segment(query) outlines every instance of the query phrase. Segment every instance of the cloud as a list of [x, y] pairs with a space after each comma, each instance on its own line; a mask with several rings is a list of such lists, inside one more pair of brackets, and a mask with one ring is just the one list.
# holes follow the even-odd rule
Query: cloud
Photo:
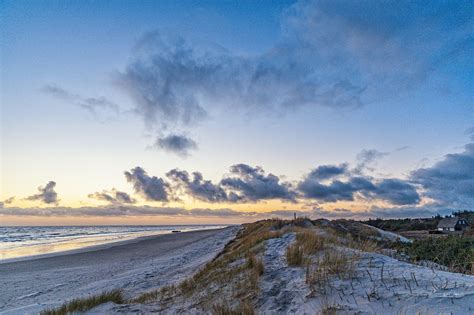
[[382, 152], [379, 151], [374, 149], [369, 149], [371, 150], [363, 150], [358, 154], [356, 158], [357, 160], [357, 165], [353, 170], [353, 172], [357, 174], [361, 174], [366, 170], [370, 171], [374, 171], [374, 168], [370, 166], [377, 161], [379, 159], [387, 155], [388, 155], [388, 153]]
[[267, 175], [261, 167], [254, 167], [244, 164], [237, 164], [230, 167], [231, 176], [222, 179], [220, 184], [235, 194], [239, 200], [252, 201], [258, 201], [268, 199], [281, 199], [289, 201], [295, 201], [296, 195], [291, 189], [290, 185], [286, 183], [281, 183], [278, 177], [272, 174]]
[[151, 201], [160, 201], [165, 202], [169, 201], [170, 197], [170, 185], [161, 178], [157, 178], [156, 176], [149, 176], [143, 168], [139, 167], [135, 167], [130, 171], [125, 171], [125, 176], [128, 182], [132, 183], [136, 193], [140, 194], [144, 199]]
[[250, 212], [238, 211], [230, 209], [218, 209], [218, 210], [206, 208], [195, 208], [197, 209], [193, 209], [189, 210], [189, 214], [192, 215], [196, 216], [215, 217], [252, 217], [261, 216], [263, 215], [256, 212]]
[[204, 50], [182, 39], [169, 39], [156, 31], [145, 34], [141, 41], [140, 52], [124, 71], [118, 73], [117, 78], [118, 86], [127, 91], [136, 104], [135, 110], [144, 120], [146, 127], [157, 130], [171, 130], [181, 127], [193, 126], [208, 116], [208, 111], [215, 107], [241, 108], [253, 112], [258, 110], [271, 111], [284, 111], [300, 106], [357, 107], [361, 105], [359, 98], [364, 89], [354, 85], [346, 79], [339, 79], [328, 82], [321, 80], [317, 70], [305, 62], [299, 62], [299, 58], [286, 50], [277, 47], [271, 51], [255, 57], [243, 57], [224, 51]]
[[[294, 202], [298, 199], [304, 198], [324, 202], [351, 201], [369, 201], [374, 199], [386, 201], [393, 205], [408, 205], [420, 203], [420, 197], [415, 186], [405, 180], [393, 178], [385, 178], [377, 179], [367, 176], [357, 176], [352, 173], [347, 163], [336, 165], [323, 165], [316, 168], [294, 187], [289, 183], [281, 182], [279, 177], [272, 174], [268, 174], [260, 167], [254, 167], [244, 164], [237, 164], [230, 167], [230, 174], [223, 177], [221, 181], [217, 183], [204, 179], [200, 172], [194, 172], [190, 174], [186, 171], [175, 169], [169, 171], [165, 176], [171, 181], [169, 183], [160, 178], [148, 176], [142, 168], [137, 167], [130, 172], [126, 172], [127, 180], [133, 183], [136, 191], [144, 196], [147, 200], [164, 201], [169, 201], [169, 196], [187, 195], [200, 200], [213, 203], [224, 202], [256, 202], [273, 199]], [[153, 197], [152, 193], [158, 195]]]
[[3, 201], [4, 204], [10, 204], [17, 198], [14, 196], [11, 197], [4, 200]]
[[185, 171], [181, 171], [177, 169], [173, 169], [166, 174], [166, 176], [182, 187], [184, 187], [186, 193], [193, 197], [203, 201], [212, 202], [218, 202], [237, 201], [238, 197], [234, 194], [228, 195], [226, 191], [219, 185], [214, 184], [208, 180], [204, 180], [202, 174], [198, 172], [192, 172], [192, 180], [189, 174]]
[[[465, 41], [470, 38], [472, 23], [472, 6], [468, 1], [431, 3], [427, 7], [424, 2], [404, 1], [388, 1], [378, 4], [362, 1], [347, 3], [343, 1], [297, 1], [287, 12], [283, 25], [287, 32], [288, 42], [293, 39], [295, 48], [304, 49], [300, 54], [307, 57], [313, 56], [319, 66], [326, 70], [333, 70], [336, 77], [350, 73], [351, 79], [363, 86], [368, 86], [366, 96], [386, 97], [414, 87], [421, 83], [430, 75], [442, 75], [440, 65], [447, 61], [452, 65], [462, 65], [462, 59], [468, 57], [472, 51], [472, 41]], [[458, 56], [462, 58], [453, 58], [453, 53]], [[325, 67], [324, 62], [330, 64]]]
[[267, 212], [239, 211], [227, 208], [212, 209], [206, 208], [194, 208], [189, 210], [178, 207], [126, 206], [128, 205], [107, 205], [109, 206], [71, 208], [67, 207], [27, 208], [12, 207], [6, 208], [0, 207], [0, 216], [23, 216], [60, 217], [138, 217], [142, 216], [147, 217], [163, 216], [172, 217], [198, 217], [221, 218], [246, 218], [253, 220], [276, 217], [287, 219], [293, 217], [295, 212], [297, 217], [322, 218], [335, 219], [339, 218], [354, 219], [364, 219], [381, 217], [384, 218], [411, 218], [430, 217], [439, 214], [443, 215], [450, 214], [452, 211], [445, 208], [435, 207], [404, 207], [382, 208], [373, 207], [367, 210], [357, 211], [341, 208], [330, 210], [326, 210], [319, 208], [304, 211], [298, 210], [275, 210]]
[[165, 137], [160, 137], [156, 139], [155, 147], [163, 150], [169, 152], [174, 153], [180, 156], [185, 157], [189, 155], [191, 150], [197, 149], [197, 145], [195, 141], [185, 136], [181, 135], [176, 135], [172, 134]]
[[[368, 103], [379, 102], [419, 86], [430, 76], [436, 76], [441, 83], [445, 72], [456, 76], [456, 66], [469, 59], [473, 41], [465, 40], [471, 35], [472, 7], [468, 1], [436, 2], [427, 7], [424, 3], [409, 1], [390, 1], [378, 4], [362, 1], [349, 3], [338, 1], [298, 1], [281, 14], [281, 36], [270, 49], [251, 55], [240, 55], [212, 45], [191, 42], [181, 38], [173, 38], [157, 31], [146, 33], [139, 41], [129, 64], [117, 73], [116, 80], [118, 86], [129, 94], [135, 105], [135, 112], [141, 116], [146, 126], [160, 134], [164, 131], [173, 132], [195, 126], [217, 109], [225, 110], [238, 108], [250, 113], [284, 113], [302, 107], [327, 107], [339, 110], [359, 108]], [[440, 67], [446, 61], [450, 62], [451, 67]]]
[[[337, 166], [326, 165], [320, 166], [306, 175], [304, 179], [298, 183], [298, 189], [305, 198], [313, 199], [325, 202], [350, 201], [354, 201], [356, 196], [361, 197], [358, 199], [377, 199], [386, 201], [394, 205], [399, 205], [416, 204], [420, 202], [420, 197], [415, 187], [404, 180], [392, 178], [382, 179], [376, 179], [366, 176], [355, 176], [347, 170], [347, 164], [343, 167]], [[338, 172], [328, 172], [332, 175], [335, 173], [339, 176], [344, 175], [346, 180], [335, 179], [328, 183], [321, 183], [321, 179], [327, 179], [327, 176], [320, 176], [328, 174], [322, 170], [335, 170]]]
[[343, 182], [339, 180], [335, 180], [328, 184], [321, 184], [318, 178], [312, 177], [311, 173], [306, 176], [306, 178], [298, 184], [298, 188], [305, 198], [315, 199], [321, 201], [327, 202], [346, 201], [354, 201], [354, 193], [361, 189], [361, 186], [367, 186], [366, 189], [373, 189], [374, 187], [372, 183], [362, 178], [356, 178], [347, 182]]
[[96, 192], [92, 194], [89, 194], [88, 197], [91, 198], [99, 200], [106, 201], [112, 204], [132, 204], [136, 202], [136, 200], [130, 196], [130, 195], [125, 192], [119, 191], [115, 189], [113, 189], [110, 191], [103, 190], [102, 192]]
[[472, 128], [468, 128], [465, 132], [466, 134], [470, 136], [471, 141], [473, 141], [474, 143], [474, 127], [470, 127]]
[[415, 187], [411, 184], [401, 179], [390, 178], [388, 179], [384, 179], [380, 181], [376, 184], [376, 189], [373, 193], [375, 198], [387, 201], [394, 205], [403, 205], [418, 204], [421, 200], [421, 199]]
[[281, 183], [278, 177], [272, 174], [266, 174], [262, 168], [256, 166], [255, 168], [245, 164], [237, 164], [230, 167], [230, 176], [225, 176], [217, 185], [208, 180], [204, 180], [202, 174], [198, 172], [192, 173], [192, 179], [188, 172], [174, 169], [165, 174], [180, 187], [183, 187], [186, 193], [195, 198], [209, 202], [256, 202], [271, 199], [281, 199], [295, 202], [296, 194], [287, 183]]
[[42, 88], [43, 92], [52, 96], [60, 100], [65, 101], [81, 108], [87, 111], [95, 116], [104, 115], [110, 116], [110, 114], [117, 115], [120, 113], [120, 109], [118, 105], [104, 97], [86, 97], [76, 94], [70, 92], [54, 84], [46, 85]]
[[312, 171], [311, 172], [308, 176], [314, 179], [320, 180], [324, 180], [346, 174], [348, 170], [348, 166], [347, 162], [339, 165], [323, 165], [316, 168]]
[[35, 201], [39, 200], [47, 204], [57, 204], [59, 200], [58, 199], [56, 191], [54, 189], [56, 185], [57, 184], [53, 181], [49, 181], [44, 187], [38, 187], [39, 193], [25, 198], [26, 200]]
[[78, 208], [62, 207], [34, 208], [17, 208], [19, 207], [0, 208], [0, 215], [15, 216], [32, 216], [61, 217], [65, 216], [70, 217], [101, 216], [101, 217], [132, 216], [162, 216], [185, 217], [262, 217], [266, 215], [255, 212], [250, 212], [238, 211], [226, 208], [220, 209], [196, 208], [187, 210], [187, 209], [176, 207], [163, 207], [141, 206], [109, 205], [100, 207], [82, 207]]
[[464, 151], [460, 153], [448, 154], [443, 159], [432, 166], [418, 169], [413, 171], [410, 176], [410, 179], [423, 187], [425, 195], [447, 206], [454, 207], [472, 207], [474, 204], [474, 143], [469, 143], [464, 147]]

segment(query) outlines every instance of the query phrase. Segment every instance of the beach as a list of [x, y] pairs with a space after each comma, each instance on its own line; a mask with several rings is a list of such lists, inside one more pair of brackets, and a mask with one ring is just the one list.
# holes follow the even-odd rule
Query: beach
[[37, 313], [43, 309], [57, 306], [72, 298], [83, 297], [114, 289], [123, 289], [124, 295], [129, 296], [176, 282], [191, 274], [208, 261], [213, 259], [236, 234], [238, 225], [220, 229], [176, 233], [146, 237], [73, 251], [58, 253], [53, 256], [0, 264], [0, 314], [14, 314]]

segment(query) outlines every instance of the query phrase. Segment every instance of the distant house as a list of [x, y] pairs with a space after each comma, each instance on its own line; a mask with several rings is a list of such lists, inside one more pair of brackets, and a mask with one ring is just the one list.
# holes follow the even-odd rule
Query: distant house
[[438, 231], [440, 231], [444, 233], [461, 232], [466, 230], [469, 229], [469, 225], [467, 221], [462, 218], [454, 217], [452, 218], [445, 218], [440, 221], [437, 226]]

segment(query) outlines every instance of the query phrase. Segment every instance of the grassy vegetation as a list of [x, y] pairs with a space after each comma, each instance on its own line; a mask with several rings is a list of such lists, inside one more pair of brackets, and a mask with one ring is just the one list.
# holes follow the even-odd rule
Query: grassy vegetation
[[[439, 222], [443, 217], [439, 215], [429, 218], [421, 218], [413, 219], [409, 218], [401, 219], [370, 219], [362, 222], [366, 224], [371, 225], [384, 230], [397, 232], [406, 231], [411, 231], [432, 230], [436, 229]], [[467, 220], [470, 224], [474, 224], [474, 211], [464, 210], [460, 211], [453, 211], [452, 216], [460, 217]]]
[[330, 288], [332, 277], [336, 277], [342, 280], [353, 279], [356, 275], [356, 268], [359, 256], [354, 253], [351, 254], [332, 249], [328, 250], [325, 250], [319, 258], [313, 263], [307, 265], [306, 272], [306, 283], [310, 288], [313, 294], [326, 294], [328, 289]]
[[45, 310], [40, 313], [42, 315], [63, 315], [70, 314], [87, 311], [101, 304], [109, 302], [120, 304], [124, 303], [124, 299], [120, 290], [113, 290], [97, 295], [85, 298], [75, 299], [65, 303], [61, 306], [57, 308], [53, 309], [49, 309]]
[[159, 289], [144, 293], [138, 296], [130, 301], [132, 303], [138, 303], [142, 304], [151, 301], [159, 300], [173, 295], [177, 292], [177, 288], [175, 286], [171, 285], [172, 286], [166, 286]]
[[236, 307], [232, 307], [227, 303], [217, 304], [213, 306], [211, 311], [213, 315], [253, 315], [256, 313], [255, 312], [252, 305], [251, 304], [247, 302], [242, 302], [244, 303], [239, 303]]
[[[235, 309], [228, 305], [223, 304], [215, 305], [215, 301], [220, 299], [222, 295], [231, 293], [233, 302], [238, 301], [239, 305], [244, 305], [257, 296], [259, 278], [264, 272], [264, 264], [259, 255], [264, 249], [263, 242], [272, 238], [280, 237], [283, 233], [282, 228], [287, 225], [282, 220], [272, 219], [243, 225], [243, 229], [238, 233], [235, 239], [228, 243], [220, 254], [191, 277], [183, 281], [175, 287], [168, 287], [140, 295], [133, 301], [139, 303], [161, 300], [163, 308], [177, 299], [184, 298], [194, 295], [200, 307], [206, 311], [212, 311], [217, 314], [234, 314]], [[224, 313], [218, 313], [216, 309], [220, 309]], [[213, 291], [208, 290], [213, 285]]]
[[249, 253], [247, 257], [247, 268], [251, 270], [258, 276], [259, 276], [263, 275], [264, 271], [264, 267], [263, 260], [255, 255], [255, 253]]
[[441, 217], [432, 217], [434, 218], [412, 219], [408, 218], [404, 219], [374, 219], [366, 221], [363, 221], [363, 223], [385, 230], [394, 232], [409, 231], [432, 230], [436, 229], [438, 223], [441, 219]]
[[[125, 302], [120, 291], [111, 291], [95, 296], [69, 301], [57, 309], [45, 310], [40, 314], [69, 314], [87, 311], [103, 303], [110, 302], [119, 303], [142, 303], [157, 302], [157, 313], [172, 305], [183, 305], [185, 310], [190, 305], [205, 312], [220, 315], [229, 315], [236, 314], [249, 315], [255, 313], [253, 307], [259, 295], [259, 280], [266, 271], [262, 255], [265, 241], [291, 232], [296, 234], [295, 241], [286, 248], [286, 259], [289, 266], [303, 266], [306, 270], [306, 282], [313, 294], [324, 295], [333, 290], [336, 283], [333, 279], [349, 280], [352, 286], [352, 280], [357, 278], [357, 266], [360, 256], [358, 251], [343, 248], [352, 248], [367, 252], [377, 251], [392, 242], [380, 240], [379, 232], [359, 222], [351, 220], [311, 220], [304, 218], [294, 220], [266, 220], [244, 225], [235, 238], [227, 244], [221, 253], [192, 276], [177, 284], [164, 287], [140, 295], [131, 300]], [[405, 252], [415, 260], [429, 260], [449, 267], [452, 272], [474, 273], [474, 238], [450, 236], [445, 238], [432, 238], [414, 241], [412, 244], [398, 243], [394, 246], [397, 250]], [[339, 310], [339, 305], [323, 305], [319, 314], [332, 314]]]
[[342, 279], [348, 279], [352, 278], [355, 274], [356, 267], [356, 263], [359, 257], [355, 253], [349, 254], [344, 252], [333, 250], [328, 250], [319, 258], [317, 262], [318, 268], [322, 269], [329, 275], [335, 275]]
[[472, 225], [474, 224], [474, 211], [466, 210], [458, 210], [460, 211], [456, 211], [452, 212], [452, 215], [462, 218], [466, 220]]
[[428, 260], [448, 267], [451, 271], [470, 274], [474, 274], [474, 238], [462, 238], [458, 236], [449, 236], [445, 238], [429, 238], [421, 240], [416, 240], [411, 244], [397, 244], [398, 250], [405, 252], [416, 261], [421, 260]]
[[344, 308], [340, 305], [336, 304], [330, 304], [326, 302], [327, 303], [323, 304], [321, 310], [316, 314], [321, 315], [335, 315], [339, 313]]
[[313, 294], [326, 294], [330, 287], [332, 278], [337, 277], [342, 280], [355, 278], [357, 260], [358, 262], [360, 256], [353, 252], [344, 252], [337, 249], [338, 246], [352, 247], [365, 250], [373, 248], [373, 243], [367, 240], [359, 242], [354, 242], [348, 233], [345, 239], [338, 237], [338, 230], [336, 226], [334, 230], [328, 229], [325, 235], [317, 235], [312, 229], [297, 229], [296, 240], [286, 248], [286, 259], [289, 266], [306, 266], [306, 282], [310, 288]]
[[286, 257], [287, 263], [290, 266], [299, 266], [303, 264], [304, 260], [303, 251], [301, 247], [297, 242], [295, 242], [287, 247], [286, 253]]
[[352, 220], [339, 219], [341, 220], [332, 221], [330, 227], [325, 228], [330, 235], [326, 238], [329, 243], [336, 245], [357, 249], [368, 252], [375, 252], [386, 245], [387, 241], [380, 240], [380, 235], [378, 231], [359, 222]]
[[[415, 261], [426, 260], [434, 262], [448, 267], [450, 271], [470, 274], [474, 274], [474, 228], [459, 236], [449, 236], [443, 235], [436, 237], [426, 234], [420, 235], [412, 244], [402, 243], [394, 244], [394, 248], [409, 255]], [[402, 232], [409, 232], [418, 231], [435, 230], [439, 222], [443, 217], [438, 215], [432, 218], [414, 219], [380, 219], [364, 221], [364, 223], [389, 231]], [[474, 211], [464, 210], [462, 211], [453, 211], [451, 215], [465, 219], [472, 225], [474, 225]]]
[[288, 265], [293, 266], [298, 266], [306, 264], [309, 256], [314, 254], [325, 248], [325, 240], [322, 236], [317, 236], [313, 231], [307, 230], [297, 230], [296, 239], [294, 243], [287, 247], [286, 256], [287, 261]]

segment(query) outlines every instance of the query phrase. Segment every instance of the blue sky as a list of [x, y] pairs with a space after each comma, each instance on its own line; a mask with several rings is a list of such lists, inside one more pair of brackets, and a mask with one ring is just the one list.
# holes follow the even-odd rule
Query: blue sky
[[[464, 198], [441, 198], [435, 194], [442, 185], [434, 176], [437, 167], [452, 166], [451, 154], [459, 154], [463, 162], [456, 163], [459, 171], [472, 172], [469, 129], [474, 126], [473, 20], [473, 4], [468, 1], [361, 1], [138, 1], [2, 1], [2, 182], [0, 194], [4, 219], [11, 223], [37, 220], [34, 209], [56, 208], [50, 216], [55, 216], [60, 207], [102, 209], [112, 207], [164, 207], [264, 212], [281, 210], [328, 211], [345, 208], [364, 216], [382, 208], [395, 215], [434, 213], [443, 209], [472, 206], [473, 177], [458, 179], [455, 193], [468, 196]], [[195, 185], [165, 177], [174, 168], [191, 172], [197, 171], [217, 189], [223, 189], [226, 196], [221, 202], [211, 202], [208, 195], [196, 194]], [[397, 204], [382, 191], [384, 180], [395, 178], [411, 186], [419, 197], [406, 204]], [[368, 190], [351, 186], [349, 198], [330, 201], [320, 196], [323, 190], [339, 196], [331, 185], [340, 182], [347, 188], [355, 177], [367, 178], [374, 186]], [[310, 178], [311, 171], [323, 165], [337, 165], [348, 162], [350, 167], [338, 177], [322, 179]], [[147, 177], [161, 179], [170, 198], [162, 200], [146, 195], [157, 181], [145, 181], [131, 170], [137, 166], [146, 171]], [[377, 152], [361, 173], [354, 172], [366, 152]], [[117, 191], [125, 193], [136, 201], [124, 205], [117, 200]], [[255, 172], [233, 172], [232, 165], [250, 165]], [[313, 180], [313, 194], [301, 191], [301, 182]], [[281, 193], [287, 189], [297, 197], [289, 203]], [[239, 184], [225, 185], [227, 178], [240, 179]], [[115, 199], [96, 197], [105, 190]], [[27, 219], [16, 217], [22, 211], [31, 211]], [[238, 213], [232, 216], [227, 213], [228, 220], [243, 220]], [[203, 216], [200, 220], [216, 220], [215, 216]], [[279, 177], [276, 186], [269, 173]], [[154, 219], [160, 223], [165, 215], [161, 214]], [[202, 189], [212, 187], [200, 181]], [[125, 170], [134, 176], [125, 179]], [[254, 198], [257, 191], [262, 193], [261, 198]], [[229, 198], [234, 193], [239, 201]]]

